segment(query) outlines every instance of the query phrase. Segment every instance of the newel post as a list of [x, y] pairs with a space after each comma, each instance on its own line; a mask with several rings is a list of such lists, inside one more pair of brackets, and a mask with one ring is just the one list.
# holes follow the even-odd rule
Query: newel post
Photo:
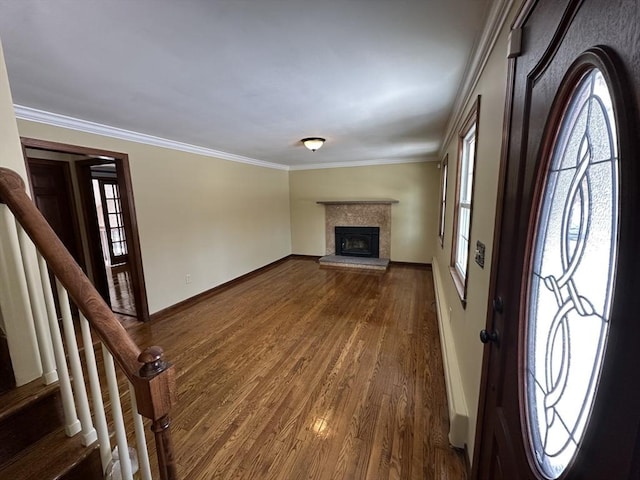
[[138, 408], [140, 414], [152, 420], [151, 430], [154, 431], [160, 476], [162, 480], [176, 480], [177, 476], [170, 430], [170, 422], [169, 411], [175, 400], [175, 382], [173, 366], [163, 360], [164, 353], [162, 348], [158, 346], [153, 346], [145, 349], [137, 359], [143, 364], [139, 372], [141, 392], [136, 388], [138, 399]]

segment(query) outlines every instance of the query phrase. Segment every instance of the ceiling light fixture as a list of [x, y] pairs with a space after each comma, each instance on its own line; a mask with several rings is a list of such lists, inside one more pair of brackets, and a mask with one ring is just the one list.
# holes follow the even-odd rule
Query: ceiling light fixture
[[300, 141], [305, 145], [306, 149], [307, 148], [313, 152], [314, 152], [320, 148], [321, 148], [325, 140], [324, 138], [314, 137], [308, 137], [310, 138], [305, 138]]

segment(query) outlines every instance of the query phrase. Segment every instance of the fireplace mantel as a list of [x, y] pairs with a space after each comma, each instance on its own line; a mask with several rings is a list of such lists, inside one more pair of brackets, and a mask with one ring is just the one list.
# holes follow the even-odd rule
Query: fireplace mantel
[[325, 235], [326, 255], [335, 255], [336, 251], [335, 244], [335, 226], [352, 227], [379, 227], [379, 257], [385, 259], [390, 259], [391, 235], [391, 205], [400, 201], [392, 199], [351, 199], [347, 200], [326, 200], [316, 202], [325, 206]]
[[394, 199], [372, 199], [370, 200], [337, 200], [317, 201], [316, 204], [331, 205], [387, 205], [399, 203], [399, 201]]

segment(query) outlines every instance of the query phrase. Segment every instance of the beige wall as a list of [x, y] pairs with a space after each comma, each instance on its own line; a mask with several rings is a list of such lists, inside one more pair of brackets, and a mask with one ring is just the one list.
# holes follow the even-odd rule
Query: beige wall
[[434, 253], [434, 246], [431, 238], [437, 234], [437, 204], [439, 172], [437, 161], [405, 164], [290, 171], [290, 180], [292, 252], [298, 254], [321, 256], [325, 254], [325, 206], [315, 203], [320, 200], [376, 199], [387, 198], [399, 200], [398, 204], [392, 205], [391, 224], [391, 260], [409, 262], [430, 263]]
[[[444, 147], [449, 156], [448, 190], [444, 248], [440, 246], [436, 235], [432, 240], [437, 244], [435, 262], [443, 282], [444, 297], [455, 344], [465, 398], [469, 414], [469, 428], [466, 442], [471, 459], [473, 455], [483, 352], [483, 347], [478, 338], [479, 331], [485, 327], [490, 275], [498, 177], [506, 87], [508, 31], [520, 2], [514, 6], [477, 85], [473, 97], [465, 108], [465, 112], [469, 111], [477, 95], [481, 95], [477, 158], [476, 158], [471, 239], [471, 257], [468, 275], [467, 309], [463, 308], [449, 270], [451, 250], [458, 147], [458, 134], [454, 135], [449, 145]], [[473, 261], [473, 251], [478, 240], [486, 245], [485, 268], [481, 268]]]
[[[0, 305], [2, 309], [3, 327], [7, 335], [12, 364], [17, 384], [22, 385], [40, 376], [42, 372], [37, 346], [30, 306], [22, 300], [27, 286], [19, 255], [15, 255], [16, 235], [14, 218], [5, 205], [0, 205]], [[14, 170], [26, 179], [26, 170], [18, 134], [3, 52], [0, 44], [0, 166]], [[35, 260], [31, 251], [25, 253], [28, 259]], [[9, 246], [13, 243], [14, 247]]]
[[19, 140], [18, 133], [13, 105], [3, 53], [0, 44], [0, 166], [12, 169], [18, 173], [24, 178], [26, 174], [26, 169]]
[[[238, 163], [35, 123], [19, 120], [17, 125], [22, 136], [126, 153], [129, 157], [150, 313], [155, 312], [286, 256], [291, 253], [290, 234], [288, 173], [284, 171]], [[192, 283], [186, 284], [186, 275], [190, 275]]]

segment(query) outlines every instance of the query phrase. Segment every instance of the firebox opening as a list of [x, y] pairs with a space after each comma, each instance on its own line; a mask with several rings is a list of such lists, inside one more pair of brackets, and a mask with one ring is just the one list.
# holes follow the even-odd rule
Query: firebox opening
[[335, 226], [335, 244], [336, 250], [335, 254], [341, 256], [369, 257], [374, 258], [379, 258], [379, 239], [380, 227], [375, 227]]

